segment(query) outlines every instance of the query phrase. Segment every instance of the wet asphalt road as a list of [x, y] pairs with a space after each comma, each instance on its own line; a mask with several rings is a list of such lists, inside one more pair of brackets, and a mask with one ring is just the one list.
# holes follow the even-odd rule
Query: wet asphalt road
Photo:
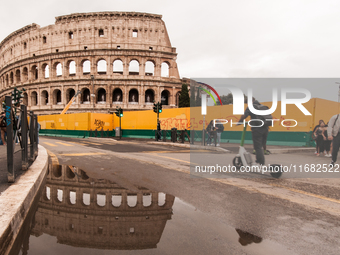
[[[166, 235], [167, 245], [161, 245], [162, 239], [159, 244], [160, 248], [144, 253], [138, 252], [133, 254], [316, 254], [339, 254], [340, 248], [339, 238], [340, 234], [339, 208], [340, 202], [337, 197], [338, 191], [337, 181], [320, 180], [321, 186], [316, 186], [317, 180], [296, 179], [274, 180], [268, 176], [261, 176], [245, 180], [238, 178], [233, 185], [233, 179], [229, 183], [212, 179], [195, 177], [189, 174], [190, 158], [188, 149], [153, 145], [148, 145], [144, 142], [136, 141], [126, 141], [116, 142], [108, 140], [57, 138], [41, 138], [41, 144], [57, 157], [60, 164], [73, 165], [83, 169], [90, 177], [111, 180], [123, 187], [128, 187], [142, 186], [155, 191], [170, 194], [177, 198], [179, 202], [174, 207], [174, 217], [182, 218], [171, 226], [172, 234]], [[298, 193], [299, 197], [293, 200], [294, 190], [275, 186], [263, 186], [271, 183], [297, 188], [301, 186], [301, 190], [306, 192], [323, 193], [324, 197], [315, 197]], [[244, 246], [235, 233], [246, 233], [261, 238], [261, 244], [253, 242]], [[185, 245], [179, 245], [180, 240], [176, 239], [176, 228], [179, 232]], [[201, 151], [197, 153], [216, 157], [216, 153]], [[320, 190], [315, 192], [316, 187]]]

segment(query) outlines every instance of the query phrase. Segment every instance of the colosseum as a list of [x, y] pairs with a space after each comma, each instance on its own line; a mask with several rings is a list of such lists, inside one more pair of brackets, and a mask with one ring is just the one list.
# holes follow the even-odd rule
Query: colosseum
[[165, 108], [177, 107], [182, 81], [179, 76], [176, 60], [177, 56], [176, 48], [172, 48], [166, 27], [161, 15], [131, 12], [98, 12], [94, 13], [79, 13], [56, 17], [55, 24], [43, 27], [33, 23], [10, 34], [0, 43], [0, 101], [4, 101], [5, 94], [9, 96], [15, 86], [19, 89], [25, 88], [23, 103], [38, 114], [59, 114], [75, 94], [80, 91], [70, 108], [68, 113], [85, 112], [105, 112], [118, 106], [126, 110], [152, 109], [153, 101], [162, 103]]

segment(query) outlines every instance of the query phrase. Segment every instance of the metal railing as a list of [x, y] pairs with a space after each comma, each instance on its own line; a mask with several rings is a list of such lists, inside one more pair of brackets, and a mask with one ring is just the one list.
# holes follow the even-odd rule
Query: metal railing
[[186, 141], [190, 142], [190, 136], [187, 130], [177, 130], [177, 128], [173, 128], [170, 130], [160, 130], [162, 131], [155, 130], [155, 139], [156, 141], [159, 140], [160, 135], [161, 137], [163, 142], [166, 142], [170, 137], [170, 141], [174, 143], [178, 142], [183, 143]]
[[89, 137], [97, 137], [106, 138], [104, 137], [109, 138], [110, 136], [110, 131], [108, 128], [106, 131], [102, 128], [101, 130], [97, 130], [97, 129], [94, 130], [90, 129], [89, 133]]
[[[21, 105], [20, 108], [12, 106], [12, 100], [10, 96], [6, 96], [5, 99], [6, 126], [7, 140], [7, 170], [8, 182], [14, 182], [15, 180], [14, 158], [14, 154], [21, 151], [22, 164], [22, 170], [27, 170], [29, 166], [29, 161], [33, 162], [38, 155], [38, 128], [37, 115], [32, 111], [28, 114], [26, 105]], [[19, 140], [21, 149], [15, 152], [14, 153], [15, 145]], [[18, 111], [19, 108], [19, 115], [17, 116], [14, 112], [15, 107]], [[27, 116], [31, 116], [30, 117], [29, 125], [28, 123]], [[28, 148], [30, 152], [30, 154], [28, 158]], [[29, 139], [30, 144], [27, 143]]]

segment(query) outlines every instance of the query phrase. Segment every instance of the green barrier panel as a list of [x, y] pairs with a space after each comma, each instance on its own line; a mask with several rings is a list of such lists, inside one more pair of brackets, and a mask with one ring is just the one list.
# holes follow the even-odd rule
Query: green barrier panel
[[[311, 132], [269, 132], [267, 142], [268, 145], [296, 146], [315, 147], [315, 142], [311, 138]], [[63, 130], [41, 129], [39, 133], [41, 135], [49, 136], [72, 137], [82, 138], [89, 137], [94, 137], [94, 131], [80, 130]], [[155, 139], [155, 130], [145, 130], [127, 129], [123, 129], [122, 132], [122, 137], [133, 138]], [[242, 131], [224, 131], [221, 136], [221, 143], [240, 143], [242, 134]], [[245, 135], [245, 144], [252, 144], [252, 138], [251, 131], [247, 131]], [[195, 142], [201, 142], [202, 131], [195, 131]], [[115, 137], [115, 130], [109, 132], [109, 137]], [[97, 131], [97, 137], [101, 137], [100, 132], [101, 131]], [[167, 135], [167, 139], [170, 140], [170, 130]], [[191, 135], [189, 129], [187, 132]]]

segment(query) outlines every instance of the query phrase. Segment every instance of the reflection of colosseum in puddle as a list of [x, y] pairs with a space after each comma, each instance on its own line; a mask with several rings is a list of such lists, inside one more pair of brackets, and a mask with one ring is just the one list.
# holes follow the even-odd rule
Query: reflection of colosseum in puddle
[[57, 237], [58, 243], [65, 244], [77, 247], [104, 249], [143, 249], [156, 248], [165, 227], [167, 220], [171, 219], [174, 196], [149, 190], [139, 187], [134, 191], [130, 191], [110, 181], [89, 178], [81, 169], [73, 168], [74, 172], [67, 166], [57, 166], [50, 169], [47, 178], [46, 184], [35, 215], [35, 222], [31, 234], [39, 237], [44, 233]]
[[24, 95], [23, 103], [27, 105], [29, 110], [33, 110], [38, 114], [49, 114], [60, 113], [65, 106], [79, 89], [81, 93], [69, 109], [68, 113], [93, 111], [98, 112], [105, 112], [109, 109], [119, 106], [126, 110], [147, 109], [153, 109], [153, 100], [162, 102], [165, 108], [177, 107], [182, 83], [179, 74], [176, 61], [177, 56], [176, 48], [172, 47], [162, 15], [130, 12], [99, 12], [95, 13], [79, 13], [56, 17], [55, 24], [44, 27], [34, 24], [26, 26], [8, 35], [0, 44], [0, 99], [3, 100], [5, 95], [9, 95], [15, 86], [19, 88], [26, 88]]

